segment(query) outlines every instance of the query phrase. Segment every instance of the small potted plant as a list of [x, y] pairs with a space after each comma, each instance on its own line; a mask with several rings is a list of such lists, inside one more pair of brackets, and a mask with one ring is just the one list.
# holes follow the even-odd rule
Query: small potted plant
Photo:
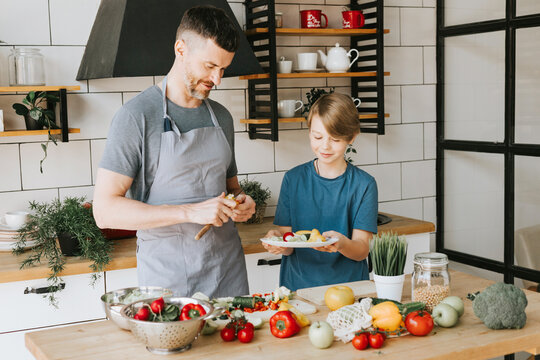
[[392, 232], [385, 232], [383, 233], [374, 235], [370, 243], [370, 252], [369, 256], [373, 266], [374, 280], [378, 297], [397, 301], [401, 301], [402, 292], [404, 281], [404, 270], [407, 254], [407, 241], [403, 238]]
[[[34, 241], [34, 246], [30, 249], [31, 254], [21, 262], [21, 269], [40, 263], [46, 259], [50, 270], [50, 275], [48, 279], [49, 288], [61, 289], [60, 284], [62, 280], [58, 275], [64, 268], [66, 261], [66, 256], [79, 256], [92, 261], [91, 268], [93, 273], [91, 284], [94, 285], [100, 274], [109, 262], [112, 246], [95, 223], [92, 213], [91, 207], [84, 202], [84, 198], [68, 197], [62, 201], [56, 199], [49, 203], [30, 202], [30, 214], [26, 223], [18, 232], [16, 245], [13, 251], [16, 255], [22, 254], [27, 242]], [[51, 304], [57, 306], [55, 292], [53, 291], [47, 295]]]
[[13, 108], [18, 115], [24, 116], [27, 131], [28, 130], [40, 130], [44, 128], [48, 129], [48, 138], [46, 143], [41, 145], [44, 152], [44, 156], [40, 163], [40, 172], [43, 173], [42, 164], [47, 156], [47, 149], [50, 140], [57, 146], [57, 140], [51, 135], [50, 130], [59, 128], [55, 121], [55, 113], [54, 109], [55, 105], [59, 100], [58, 96], [45, 92], [47, 91], [30, 91], [22, 101], [22, 103], [16, 103], [12, 105]]
[[263, 188], [261, 183], [258, 181], [245, 179], [240, 181], [240, 185], [246, 195], [248, 195], [255, 201], [256, 205], [256, 212], [246, 223], [250, 224], [254, 223], [259, 224], [263, 222], [264, 215], [267, 205], [267, 201], [271, 195], [271, 191], [267, 188]]
[[307, 102], [302, 110], [302, 115], [305, 115], [307, 117], [312, 105], [323, 95], [328, 94], [330, 94], [334, 92], [335, 88], [331, 87], [329, 91], [325, 91], [327, 90], [323, 88], [312, 88], [311, 87], [310, 92], [306, 93]]

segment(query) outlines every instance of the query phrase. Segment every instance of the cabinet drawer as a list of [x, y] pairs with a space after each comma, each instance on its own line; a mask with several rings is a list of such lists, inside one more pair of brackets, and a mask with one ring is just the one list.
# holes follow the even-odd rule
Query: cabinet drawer
[[265, 293], [273, 291], [279, 286], [279, 281], [280, 265], [277, 260], [281, 260], [281, 257], [267, 252], [259, 253], [245, 255], [248, 278], [249, 290], [251, 294], [256, 293]]
[[0, 333], [75, 322], [105, 318], [105, 314], [101, 304], [100, 297], [105, 291], [103, 276], [98, 280], [93, 288], [90, 284], [91, 274], [64, 276], [65, 289], [57, 293], [58, 308], [53, 307], [42, 294], [24, 293], [26, 287], [38, 288], [47, 287], [47, 280], [43, 279], [6, 283], [0, 285], [0, 294], [2, 294], [2, 305], [0, 309]]

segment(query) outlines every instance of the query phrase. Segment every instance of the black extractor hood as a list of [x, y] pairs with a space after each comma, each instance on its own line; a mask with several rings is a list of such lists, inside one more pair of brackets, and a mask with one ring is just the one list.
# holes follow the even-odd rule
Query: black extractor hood
[[224, 77], [230, 77], [264, 72], [256, 58], [243, 32], [226, 0], [101, 0], [101, 1], [77, 75], [77, 80], [104, 78], [164, 75], [168, 73], [174, 61], [174, 45], [177, 28], [184, 13], [187, 9], [197, 5], [211, 5], [224, 9], [236, 25], [240, 36], [240, 45], [230, 66], [225, 70]]

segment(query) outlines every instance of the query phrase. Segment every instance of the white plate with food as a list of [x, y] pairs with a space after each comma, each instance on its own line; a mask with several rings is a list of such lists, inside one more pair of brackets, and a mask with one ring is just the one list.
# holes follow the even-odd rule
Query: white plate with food
[[322, 241], [310, 242], [306, 240], [302, 241], [301, 240], [295, 241], [290, 240], [286, 241], [279, 237], [272, 237], [268, 238], [261, 238], [260, 240], [264, 243], [275, 246], [283, 247], [300, 248], [313, 248], [325, 246], [333, 244], [339, 240], [336, 238], [326, 238], [326, 241]]

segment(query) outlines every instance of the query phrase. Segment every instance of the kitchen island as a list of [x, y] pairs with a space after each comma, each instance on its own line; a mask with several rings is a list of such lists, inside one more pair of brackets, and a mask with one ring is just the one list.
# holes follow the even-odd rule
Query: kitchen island
[[[194, 342], [191, 349], [183, 353], [165, 356], [169, 359], [326, 359], [330, 357], [374, 359], [402, 359], [406, 358], [419, 359], [485, 359], [520, 351], [526, 351], [536, 355], [540, 350], [540, 293], [525, 291], [529, 302], [526, 309], [527, 322], [524, 328], [519, 330], [490, 330], [473, 314], [471, 301], [465, 300], [465, 313], [454, 328], [435, 328], [428, 336], [420, 337], [409, 335], [387, 339], [381, 349], [356, 350], [350, 343], [334, 342], [330, 348], [321, 350], [311, 345], [308, 336], [308, 328], [303, 328], [299, 334], [287, 339], [279, 339], [271, 335], [267, 322], [256, 332], [252, 343], [244, 344], [237, 341], [227, 343], [222, 341], [218, 333], [208, 336], [202, 336]], [[129, 331], [122, 330], [109, 320], [27, 333], [25, 339], [26, 346], [38, 360], [74, 359], [84, 360], [97, 359], [103, 360], [134, 359], [164, 359], [164, 356], [151, 354]], [[482, 290], [493, 282], [460, 272], [452, 271], [451, 294], [464, 298], [468, 293]], [[317, 306], [317, 313], [307, 316], [313, 321], [326, 319], [328, 308], [324, 306]], [[410, 299], [410, 276], [405, 282], [403, 302]]]

